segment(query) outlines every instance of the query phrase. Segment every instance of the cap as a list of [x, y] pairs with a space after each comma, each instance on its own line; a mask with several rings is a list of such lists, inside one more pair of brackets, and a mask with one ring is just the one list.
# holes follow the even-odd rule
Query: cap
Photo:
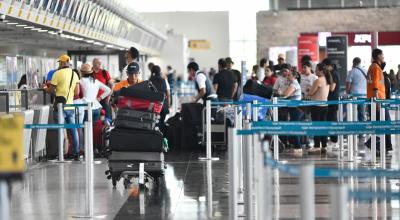
[[93, 72], [92, 67], [90, 64], [82, 64], [80, 70], [82, 74], [91, 74]]
[[234, 63], [231, 58], [232, 57], [227, 57], [225, 60], [227, 64], [234, 64]]
[[139, 74], [140, 69], [139, 65], [135, 62], [130, 63], [127, 67], [127, 74]]
[[68, 55], [64, 54], [65, 55], [61, 55], [58, 59], [58, 62], [69, 62], [70, 61], [70, 57]]

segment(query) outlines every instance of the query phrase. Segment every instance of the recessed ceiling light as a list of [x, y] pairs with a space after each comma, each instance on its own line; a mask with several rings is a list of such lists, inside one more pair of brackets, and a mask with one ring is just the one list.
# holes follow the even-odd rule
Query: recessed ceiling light
[[23, 28], [27, 29], [33, 29], [35, 27], [33, 26], [28, 26]]
[[13, 25], [17, 25], [19, 23], [15, 22], [10, 22], [6, 24]]

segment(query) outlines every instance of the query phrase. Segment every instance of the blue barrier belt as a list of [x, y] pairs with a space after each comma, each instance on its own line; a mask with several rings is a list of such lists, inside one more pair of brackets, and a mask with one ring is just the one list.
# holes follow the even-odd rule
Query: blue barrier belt
[[[396, 179], [400, 178], [400, 171], [398, 170], [371, 169], [353, 169], [355, 170], [347, 169], [325, 168], [314, 168], [314, 176], [317, 178], [328, 178], [351, 177], [369, 178], [374, 177], [388, 177], [386, 178]], [[293, 165], [284, 164], [274, 160], [271, 157], [265, 156], [264, 165], [269, 166], [274, 169], [277, 169], [283, 172], [291, 175], [296, 176], [300, 175], [300, 171], [299, 166]]]
[[271, 135], [281, 135], [294, 136], [298, 135], [319, 136], [344, 135], [365, 134], [400, 134], [400, 121], [384, 121], [362, 122], [290, 122], [281, 122], [262, 121], [258, 122], [252, 122], [252, 129], [248, 130], [238, 130], [237, 135], [248, 135], [260, 133]]
[[62, 106], [65, 108], [66, 107], [86, 107], [89, 105], [87, 104], [66, 104]]
[[[319, 101], [297, 100], [289, 100], [281, 99], [283, 100], [278, 100], [278, 104], [274, 104], [270, 101], [262, 102], [258, 102], [258, 104], [252, 104], [253, 107], [297, 107], [312, 106], [331, 105], [348, 104], [367, 105], [371, 104], [371, 100], [367, 99], [345, 100], [341, 100]], [[385, 100], [379, 99], [374, 101], [379, 104], [394, 105], [400, 105], [400, 100], [396, 99], [389, 99]], [[212, 102], [212, 105], [239, 105], [249, 103], [253, 103], [250, 101], [240, 101], [238, 102]]]
[[24, 125], [25, 129], [61, 129], [59, 128], [71, 129], [84, 128], [84, 125], [82, 124], [26, 124]]
[[360, 201], [368, 201], [374, 199], [380, 199], [395, 198], [400, 199], [400, 193], [398, 192], [387, 192], [381, 191], [373, 192], [364, 190], [362, 191], [357, 191], [349, 192], [349, 194], [348, 194], [350, 199], [354, 199]]

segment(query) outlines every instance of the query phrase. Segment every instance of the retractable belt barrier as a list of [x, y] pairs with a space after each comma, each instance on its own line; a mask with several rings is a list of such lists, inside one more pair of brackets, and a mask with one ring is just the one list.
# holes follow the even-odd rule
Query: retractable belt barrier
[[[392, 100], [359, 99], [326, 101], [307, 101], [279, 100], [274, 98], [273, 102], [249, 102], [245, 101], [233, 102], [212, 102], [211, 105], [230, 105], [239, 110], [246, 106], [246, 111], [250, 109], [256, 110], [261, 107], [271, 107], [274, 113], [272, 121], [248, 121], [252, 118], [246, 117], [243, 127], [236, 125], [228, 131], [229, 154], [230, 200], [230, 218], [235, 220], [243, 216], [247, 219], [272, 219], [271, 208], [273, 191], [272, 168], [290, 175], [299, 177], [301, 219], [315, 219], [315, 178], [336, 178], [340, 180], [358, 178], [371, 178], [376, 185], [377, 178], [382, 179], [382, 185], [388, 179], [400, 179], [400, 170], [386, 170], [385, 149], [384, 135], [393, 134], [397, 135], [396, 141], [399, 141], [400, 127], [400, 99]], [[354, 162], [353, 149], [357, 142], [357, 135], [364, 135], [371, 134], [371, 165], [376, 166], [376, 136], [380, 135], [381, 169], [355, 168], [342, 169], [334, 168], [317, 168], [309, 162], [299, 165], [282, 163], [275, 156], [278, 152], [276, 140], [278, 135], [289, 136], [337, 136], [348, 136], [348, 162]], [[332, 219], [348, 219], [349, 212], [347, 202], [352, 201], [373, 200], [389, 198], [400, 199], [400, 193], [396, 192], [354, 190], [352, 186], [348, 188], [346, 184], [331, 187], [331, 201]], [[328, 105], [339, 105], [339, 122], [323, 121], [312, 121], [308, 122], [294, 121], [278, 121], [278, 107], [324, 106]], [[358, 105], [371, 105], [371, 121], [365, 121], [357, 122], [357, 109]], [[270, 154], [270, 141], [263, 142], [265, 134], [275, 136], [271, 141], [274, 145], [274, 158]], [[385, 121], [385, 110], [395, 110], [396, 118], [392, 121]], [[240, 215], [238, 205], [244, 203], [244, 213]], [[344, 153], [343, 142], [341, 141], [340, 156]], [[346, 117], [347, 121], [343, 120], [345, 112], [344, 108], [347, 109]], [[244, 180], [244, 187], [240, 182]], [[243, 159], [243, 168], [241, 165]]]

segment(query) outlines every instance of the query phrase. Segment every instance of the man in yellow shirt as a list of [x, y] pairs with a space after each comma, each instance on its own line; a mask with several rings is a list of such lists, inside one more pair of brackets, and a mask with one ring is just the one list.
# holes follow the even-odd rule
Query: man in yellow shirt
[[[70, 57], [67, 55], [63, 55], [58, 58], [58, 62], [60, 63], [60, 67], [53, 75], [49, 86], [44, 88], [47, 92], [51, 93], [55, 93], [56, 96], [54, 106], [54, 121], [58, 123], [58, 112], [56, 108], [58, 103], [69, 104], [73, 104], [73, 96], [79, 94], [79, 76], [70, 67]], [[79, 160], [79, 156], [80, 150], [79, 146], [77, 129], [71, 129], [71, 131], [73, 142], [73, 154], [74, 160]], [[64, 108], [64, 119], [66, 124], [75, 124], [75, 112], [73, 107], [71, 108]]]
[[122, 89], [136, 84], [141, 82], [143, 81], [139, 79], [140, 72], [140, 68], [138, 64], [135, 62], [131, 62], [127, 67], [127, 79], [122, 81], [118, 83], [114, 86], [113, 91], [116, 92]]

